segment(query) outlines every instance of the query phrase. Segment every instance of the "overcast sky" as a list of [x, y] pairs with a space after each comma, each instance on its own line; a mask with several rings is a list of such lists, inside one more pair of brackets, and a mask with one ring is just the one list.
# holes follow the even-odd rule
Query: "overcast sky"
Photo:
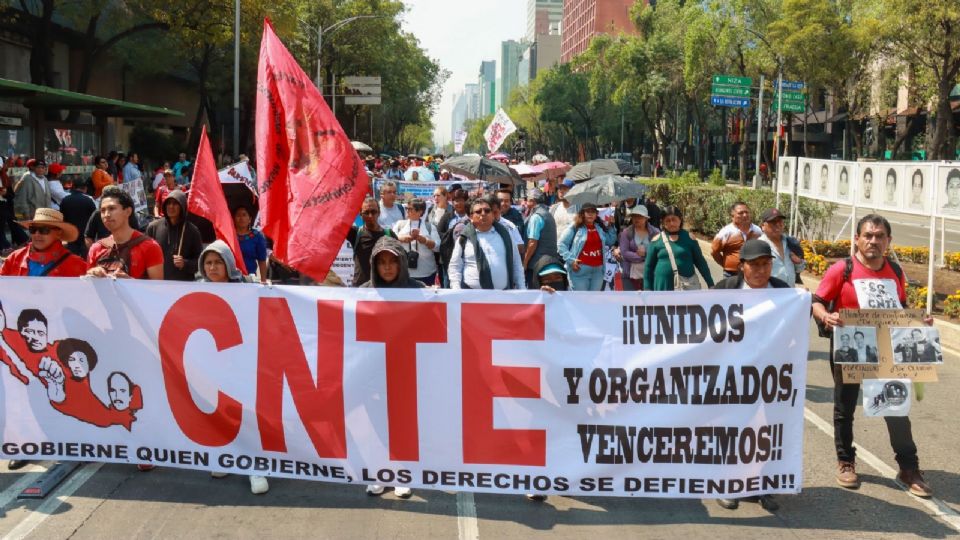
[[466, 83], [477, 82], [480, 64], [484, 60], [496, 60], [499, 75], [501, 42], [511, 39], [519, 40], [525, 35], [527, 0], [404, 0], [409, 10], [404, 15], [403, 29], [416, 35], [429, 56], [438, 61], [441, 67], [449, 70], [451, 74], [445, 85], [437, 114], [433, 117], [435, 142], [444, 144], [450, 140], [452, 99], [455, 92], [460, 92]]

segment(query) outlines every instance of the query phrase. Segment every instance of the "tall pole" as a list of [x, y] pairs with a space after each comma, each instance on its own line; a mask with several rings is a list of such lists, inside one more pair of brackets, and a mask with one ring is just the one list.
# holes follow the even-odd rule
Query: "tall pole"
[[762, 135], [763, 113], [763, 103], [765, 79], [761, 73], [760, 83], [759, 102], [757, 112], [757, 133], [756, 150], [755, 173], [753, 183], [753, 188], [758, 189], [760, 181], [760, 167]]
[[316, 84], [317, 88], [321, 91], [321, 96], [323, 93], [323, 89], [321, 76], [322, 54], [321, 55], [322, 47], [322, 37], [323, 29], [322, 24], [319, 24], [317, 30], [317, 56], [316, 79]]
[[624, 112], [624, 105], [625, 104], [621, 103], [621, 119], [620, 142], [620, 149], [621, 159], [624, 152], [624, 127], [625, 123]]
[[233, 124], [233, 157], [235, 161], [239, 153], [240, 112], [239, 83], [240, 42], [240, 0], [235, 0], [235, 42], [234, 61]]
[[[779, 71], [776, 91], [777, 93], [777, 138], [776, 136], [777, 144], [777, 163], [779, 162], [780, 150], [780, 132], [782, 128], [782, 82], [783, 84], [782, 75], [782, 66]], [[786, 148], [783, 155], [787, 155]]]

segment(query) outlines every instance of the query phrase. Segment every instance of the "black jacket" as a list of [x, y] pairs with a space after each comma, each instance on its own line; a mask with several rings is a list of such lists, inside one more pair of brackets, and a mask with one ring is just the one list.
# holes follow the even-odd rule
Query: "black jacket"
[[[713, 289], [741, 289], [743, 285], [743, 273], [739, 272], [738, 274], [722, 280], [715, 284]], [[769, 283], [772, 288], [790, 288], [792, 286], [774, 277], [770, 277]]]
[[[181, 207], [181, 218], [178, 224], [171, 224], [167, 217], [157, 219], [150, 223], [146, 230], [146, 234], [155, 240], [161, 247], [164, 253], [164, 280], [195, 281], [198, 270], [198, 260], [203, 250], [203, 246], [200, 233], [196, 226], [186, 220], [186, 196], [181, 190], [174, 190], [169, 195], [167, 200], [175, 200]], [[185, 260], [184, 268], [178, 269], [173, 262], [173, 257], [178, 254], [178, 249], [180, 254]], [[181, 234], [183, 239], [180, 247]]]

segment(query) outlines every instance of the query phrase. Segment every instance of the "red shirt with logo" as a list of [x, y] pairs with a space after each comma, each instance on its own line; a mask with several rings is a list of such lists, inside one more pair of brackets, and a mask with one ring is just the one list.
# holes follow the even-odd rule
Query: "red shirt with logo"
[[816, 296], [827, 302], [837, 299], [834, 310], [847, 309], [896, 309], [906, 304], [905, 280], [899, 277], [887, 261], [879, 271], [874, 271], [862, 264], [856, 257], [852, 257], [853, 265], [849, 279], [844, 283], [845, 260], [836, 261], [827, 271], [816, 292]]
[[[130, 261], [129, 268], [126, 273], [131, 277], [136, 279], [145, 278], [147, 269], [158, 265], [162, 265], [164, 261], [162, 249], [158, 243], [150, 238], [133, 247], [130, 251]], [[87, 261], [91, 268], [97, 266], [97, 260], [110, 254], [113, 240], [112, 236], [94, 243], [89, 250]], [[135, 230], [129, 241], [144, 235]], [[107, 246], [103, 242], [107, 240]]]
[[580, 264], [593, 267], [603, 266], [603, 244], [596, 226], [588, 226], [586, 240], [583, 248], [578, 258]]

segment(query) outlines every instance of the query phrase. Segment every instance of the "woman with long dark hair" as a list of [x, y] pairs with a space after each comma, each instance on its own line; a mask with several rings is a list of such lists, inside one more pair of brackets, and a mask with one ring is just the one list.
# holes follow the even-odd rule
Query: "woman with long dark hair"
[[644, 275], [644, 286], [646, 290], [661, 291], [701, 289], [699, 279], [695, 276], [698, 270], [708, 287], [713, 287], [714, 283], [706, 260], [698, 243], [682, 228], [683, 220], [681, 210], [675, 206], [668, 206], [663, 211], [661, 218], [662, 232], [652, 240], [647, 252]]

